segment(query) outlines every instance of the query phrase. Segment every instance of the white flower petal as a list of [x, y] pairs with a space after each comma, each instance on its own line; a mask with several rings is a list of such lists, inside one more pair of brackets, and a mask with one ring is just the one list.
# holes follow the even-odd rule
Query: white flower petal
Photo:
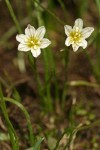
[[72, 31], [72, 27], [68, 25], [66, 25], [64, 26], [65, 30], [65, 33], [68, 37], [71, 31]]
[[80, 30], [83, 28], [83, 20], [79, 18], [75, 20], [74, 28], [78, 27]]
[[26, 52], [30, 50], [30, 48], [25, 44], [19, 44], [18, 46], [18, 50], [21, 51], [25, 51]]
[[35, 33], [35, 37], [41, 40], [43, 38], [46, 31], [45, 27], [43, 26], [42, 26], [38, 28]]
[[27, 28], [25, 30], [25, 34], [29, 37], [34, 36], [35, 32], [36, 31], [34, 27], [29, 24], [28, 24]]
[[67, 46], [70, 46], [71, 44], [70, 38], [68, 37], [65, 42], [66, 47]]
[[79, 46], [80, 45], [72, 44], [73, 51], [76, 52], [78, 50]]
[[44, 37], [41, 41], [40, 46], [40, 48], [44, 48], [48, 47], [51, 43], [51, 41], [45, 38]]
[[87, 27], [82, 30], [82, 34], [84, 39], [88, 38], [92, 33], [94, 30], [94, 28], [92, 27]]
[[39, 49], [35, 49], [31, 48], [31, 52], [33, 56], [33, 57], [37, 57], [41, 54], [41, 50], [38, 48]]
[[17, 36], [16, 34], [16, 40], [19, 42], [24, 44], [27, 39], [26, 35], [22, 34], [18, 34]]
[[87, 42], [84, 38], [78, 45], [82, 47], [83, 47], [84, 50], [87, 46]]

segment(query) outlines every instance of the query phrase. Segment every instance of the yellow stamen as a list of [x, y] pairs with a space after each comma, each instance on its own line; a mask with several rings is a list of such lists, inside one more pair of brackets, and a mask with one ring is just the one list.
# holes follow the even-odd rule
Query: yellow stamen
[[71, 42], [74, 42], [76, 44], [80, 42], [82, 38], [82, 34], [79, 30], [79, 29], [76, 28], [76, 29], [71, 32], [70, 34], [70, 38]]
[[27, 42], [27, 46], [30, 48], [35, 48], [39, 46], [40, 46], [40, 42], [38, 38], [34, 37], [30, 37]]

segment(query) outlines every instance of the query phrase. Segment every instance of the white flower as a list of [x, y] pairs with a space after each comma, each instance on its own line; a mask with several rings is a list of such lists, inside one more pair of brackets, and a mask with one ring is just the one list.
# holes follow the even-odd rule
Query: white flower
[[32, 26], [29, 24], [25, 30], [25, 34], [20, 34], [16, 36], [16, 40], [21, 43], [18, 45], [18, 50], [21, 51], [28, 52], [26, 51], [31, 51], [31, 52], [34, 57], [38, 57], [40, 55], [41, 51], [41, 49], [45, 48], [51, 44], [51, 43], [48, 39], [44, 38], [43, 38], [46, 31], [45, 27], [43, 26], [39, 27], [37, 30]]
[[87, 41], [84, 39], [87, 39], [91, 34], [94, 30], [94, 29], [93, 27], [89, 27], [83, 28], [83, 20], [79, 18], [80, 19], [76, 19], [75, 21], [75, 25], [74, 23], [73, 29], [71, 26], [67, 25], [64, 26], [65, 30], [65, 34], [67, 35], [67, 40], [66, 38], [65, 44], [66, 46], [70, 46], [72, 44], [73, 51], [75, 52], [77, 51], [79, 47], [83, 47], [84, 50], [87, 46]]

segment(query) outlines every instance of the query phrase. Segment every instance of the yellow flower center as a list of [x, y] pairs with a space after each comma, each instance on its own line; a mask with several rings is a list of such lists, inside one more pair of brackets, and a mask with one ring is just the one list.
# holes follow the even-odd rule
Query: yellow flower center
[[40, 40], [37, 38], [32, 36], [32, 37], [29, 38], [27, 42], [27, 46], [30, 48], [34, 48], [35, 50], [39, 45], [40, 47]]
[[76, 28], [76, 29], [71, 32], [70, 33], [70, 38], [71, 42], [75, 42], [73, 43], [75, 44], [80, 42], [82, 38], [82, 34], [79, 30], [79, 29]]

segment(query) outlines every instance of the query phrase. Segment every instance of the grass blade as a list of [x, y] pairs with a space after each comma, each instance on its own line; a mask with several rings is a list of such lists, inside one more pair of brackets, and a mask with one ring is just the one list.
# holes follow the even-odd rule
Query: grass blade
[[32, 147], [34, 143], [34, 141], [33, 131], [30, 119], [30, 117], [27, 111], [22, 104], [15, 100], [10, 98], [4, 97], [4, 100], [10, 102], [14, 104], [21, 109], [25, 116], [27, 121], [29, 132], [30, 136], [30, 140]]

